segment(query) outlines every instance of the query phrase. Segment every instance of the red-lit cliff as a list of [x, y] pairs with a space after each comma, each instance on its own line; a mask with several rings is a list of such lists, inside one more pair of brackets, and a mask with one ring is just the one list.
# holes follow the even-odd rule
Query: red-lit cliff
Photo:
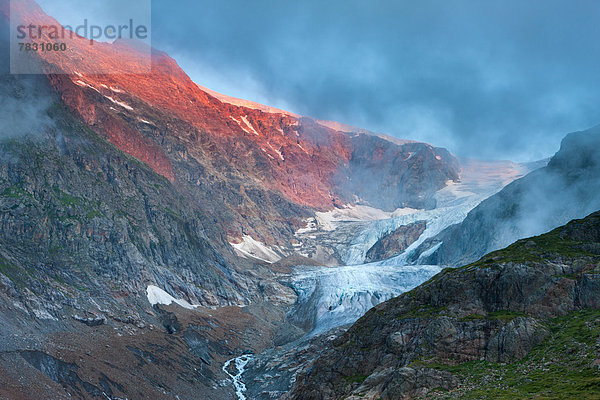
[[[143, 52], [124, 42], [90, 44], [89, 40], [77, 36], [59, 40], [67, 43], [67, 52], [40, 52], [37, 56], [51, 83], [63, 101], [85, 124], [122, 150], [144, 162], [194, 200], [203, 202], [233, 237], [250, 234], [270, 243], [279, 242], [278, 237], [292, 233], [290, 226], [296, 224], [314, 209], [324, 210], [361, 200], [378, 208], [392, 209], [403, 206], [431, 207], [431, 195], [449, 180], [458, 179], [458, 162], [446, 151], [421, 143], [398, 143], [357, 130], [343, 131], [345, 126], [320, 122], [278, 110], [230, 101], [224, 96], [215, 97], [192, 81], [171, 57], [159, 51], [152, 50], [151, 72], [147, 72]], [[24, 1], [28, 22], [42, 25], [59, 24], [32, 2]], [[124, 66], [135, 71], [138, 62], [140, 74], [92, 74], [93, 70], [116, 71]]]

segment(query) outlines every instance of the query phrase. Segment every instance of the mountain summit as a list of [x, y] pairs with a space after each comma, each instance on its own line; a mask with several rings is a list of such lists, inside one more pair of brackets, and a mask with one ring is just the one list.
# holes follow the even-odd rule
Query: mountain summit
[[[143, 57], [134, 47], [122, 42], [89, 44], [89, 40], [76, 36], [67, 40], [68, 52], [41, 52], [36, 54], [52, 85], [66, 106], [88, 126], [125, 152], [141, 160], [184, 192], [206, 205], [234, 238], [242, 238], [242, 231], [264, 242], [283, 244], [283, 235], [272, 235], [268, 231], [293, 232], [280, 222], [267, 229], [264, 221], [289, 221], [294, 225], [308, 214], [302, 209], [326, 210], [361, 201], [374, 207], [391, 210], [401, 207], [428, 208], [436, 206], [432, 195], [449, 181], [458, 179], [459, 168], [457, 160], [447, 151], [424, 143], [391, 141], [365, 132], [342, 131], [310, 118], [246, 102], [236, 101], [203, 88], [192, 81], [171, 57], [160, 51], [152, 50], [152, 70], [148, 74], [92, 74], [93, 67], [100, 65], [106, 71], [124, 64], [136, 65]], [[25, 13], [27, 22], [38, 25], [59, 23], [45, 14], [32, 0], [21, 3], [31, 12]]]

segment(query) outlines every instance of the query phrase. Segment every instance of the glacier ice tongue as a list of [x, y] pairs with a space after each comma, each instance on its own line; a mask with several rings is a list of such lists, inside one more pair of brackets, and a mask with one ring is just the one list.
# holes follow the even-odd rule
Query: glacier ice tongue
[[290, 283], [299, 296], [296, 308], [298, 314], [302, 313], [305, 320], [311, 320], [313, 327], [312, 334], [318, 334], [335, 327], [352, 323], [374, 306], [393, 297], [412, 289], [430, 278], [442, 269], [438, 266], [429, 266], [425, 265], [413, 266], [364, 264], [366, 265], [326, 268], [307, 268], [299, 269]]

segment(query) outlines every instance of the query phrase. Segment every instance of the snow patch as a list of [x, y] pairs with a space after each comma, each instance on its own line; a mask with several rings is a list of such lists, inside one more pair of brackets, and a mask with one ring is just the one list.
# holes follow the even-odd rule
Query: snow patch
[[306, 233], [313, 232], [317, 230], [319, 226], [318, 222], [316, 218], [309, 218], [305, 220], [306, 224], [307, 225], [303, 228], [298, 229], [295, 233], [295, 235], [300, 235]]
[[251, 123], [247, 120], [247, 116], [240, 117], [250, 130], [251, 132], [246, 131], [246, 132], [256, 134], [254, 135], [259, 135], [259, 134], [254, 128]]
[[132, 107], [125, 103], [117, 100], [109, 96], [103, 96], [105, 97], [114, 103], [119, 105], [124, 108], [130, 111], [134, 110], [133, 109]]
[[278, 154], [279, 158], [283, 161], [285, 160], [283, 155], [280, 151], [276, 149], [269, 143], [267, 143], [267, 144], [271, 150]]
[[229, 243], [241, 257], [255, 259], [269, 263], [278, 262], [281, 258], [281, 256], [264, 244], [247, 235], [243, 235], [241, 243]]
[[101, 93], [95, 87], [81, 80], [76, 80], [78, 81], [73, 82], [77, 85], [81, 87], [88, 87], [94, 90], [99, 93]]
[[110, 90], [117, 93], [122, 93], [123, 91], [119, 89], [112, 86], [110, 86]]
[[372, 207], [364, 205], [350, 205], [343, 208], [331, 210], [326, 212], [316, 212], [316, 219], [319, 226], [322, 230], [331, 231], [336, 229], [340, 222], [351, 222], [368, 221], [383, 220], [416, 213], [421, 211], [421, 210], [409, 208], [399, 208], [392, 212], [385, 211]]
[[276, 149], [273, 150], [278, 154], [279, 158], [283, 161], [285, 161], [285, 159], [281, 152], [282, 151], [280, 151]]
[[198, 305], [191, 305], [186, 301], [182, 299], [176, 299], [172, 296], [162, 289], [158, 287], [150, 284], [147, 288], [147, 297], [150, 304], [153, 305], [157, 304], [168, 305], [175, 303], [186, 309], [193, 309], [200, 306]]
[[257, 135], [259, 135], [247, 119], [247, 116], [245, 116], [241, 117], [242, 121], [241, 121], [230, 115], [229, 118], [236, 122], [240, 127], [243, 130], [247, 133]]
[[305, 148], [300, 144], [297, 144], [297, 145], [301, 150], [307, 154], [309, 154]]

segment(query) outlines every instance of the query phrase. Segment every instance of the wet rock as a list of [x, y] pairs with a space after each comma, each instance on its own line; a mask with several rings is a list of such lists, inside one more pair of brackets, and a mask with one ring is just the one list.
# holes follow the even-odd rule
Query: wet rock
[[72, 315], [73, 319], [86, 325], [91, 327], [95, 326], [99, 326], [105, 324], [107, 321], [106, 317], [102, 316], [83, 317], [82, 317], [78, 315]]

